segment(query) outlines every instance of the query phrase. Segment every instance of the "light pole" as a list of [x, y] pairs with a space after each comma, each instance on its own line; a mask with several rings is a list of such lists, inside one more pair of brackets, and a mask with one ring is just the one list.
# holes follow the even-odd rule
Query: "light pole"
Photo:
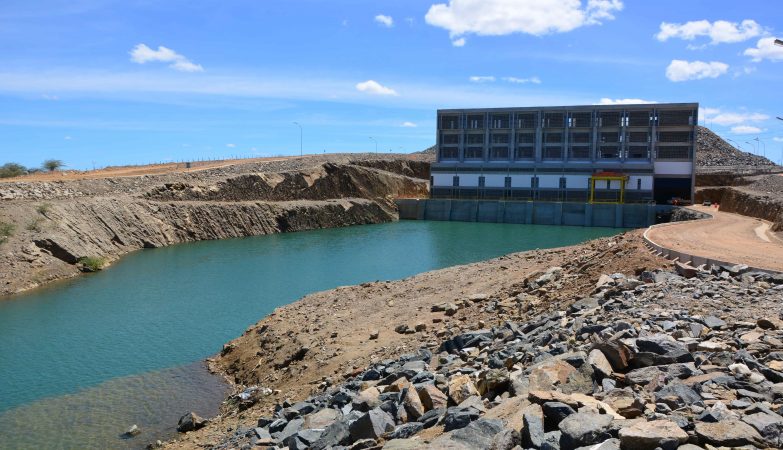
[[762, 146], [763, 150], [762, 156], [766, 157], [766, 152], [765, 143], [757, 137], [754, 140], [761, 144], [763, 147]]
[[751, 145], [752, 151], [753, 154], [757, 154], [757, 150], [756, 145], [755, 145], [750, 142], [746, 141], [746, 144]]
[[373, 137], [372, 136], [368, 138], [371, 139], [375, 144], [375, 152], [377, 155], [378, 151], [378, 144], [377, 140]]
[[300, 157], [304, 156], [303, 155], [303, 130], [301, 124], [297, 123], [299, 122], [294, 122], [292, 123], [296, 125], [299, 127], [300, 131]]

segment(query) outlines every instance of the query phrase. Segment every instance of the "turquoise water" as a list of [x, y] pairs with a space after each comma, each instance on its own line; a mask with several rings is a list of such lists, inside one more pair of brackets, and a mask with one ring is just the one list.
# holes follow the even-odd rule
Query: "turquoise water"
[[[405, 221], [394, 223], [283, 234], [219, 241], [209, 241], [134, 252], [103, 271], [0, 301], [0, 413], [0, 436], [12, 434], [13, 416], [20, 406], [72, 394], [97, 389], [108, 381], [193, 363], [219, 351], [224, 344], [274, 309], [311, 292], [380, 279], [397, 279], [429, 270], [491, 258], [516, 251], [567, 245], [617, 233], [618, 229], [448, 222]], [[154, 396], [154, 382], [147, 387]]]

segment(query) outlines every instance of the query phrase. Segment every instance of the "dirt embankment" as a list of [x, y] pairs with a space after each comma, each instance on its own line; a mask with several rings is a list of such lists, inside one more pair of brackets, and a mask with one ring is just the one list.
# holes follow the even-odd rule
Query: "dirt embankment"
[[706, 200], [720, 204], [720, 211], [731, 212], [762, 219], [772, 222], [772, 231], [778, 232], [783, 231], [783, 176], [777, 175], [764, 175], [752, 177], [739, 177], [730, 185], [701, 187], [696, 190], [696, 202], [700, 203]]
[[428, 171], [428, 163], [405, 160], [376, 161], [368, 165], [352, 164], [364, 161], [360, 158], [335, 163], [320, 157], [316, 160], [278, 161], [268, 162], [270, 166], [292, 170], [271, 171], [269, 167], [258, 163], [187, 173], [116, 179], [84, 180], [55, 183], [5, 183], [0, 188], [0, 222], [0, 232], [5, 231], [5, 242], [0, 242], [0, 295], [23, 291], [51, 281], [76, 276], [86, 267], [78, 261], [86, 256], [108, 263], [131, 251], [191, 241], [261, 235], [272, 233], [385, 222], [398, 219], [392, 198], [403, 196], [427, 196], [427, 181], [406, 175], [420, 175]]

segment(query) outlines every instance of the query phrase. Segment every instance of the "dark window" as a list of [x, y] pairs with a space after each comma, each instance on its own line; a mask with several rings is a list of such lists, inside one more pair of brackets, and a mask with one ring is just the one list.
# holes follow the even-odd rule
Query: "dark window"
[[686, 146], [663, 146], [658, 148], [657, 153], [657, 159], [689, 159], [690, 155], [690, 147]]
[[621, 126], [621, 113], [614, 111], [605, 111], [599, 113], [601, 127], [617, 127]]
[[573, 143], [590, 143], [591, 141], [591, 133], [589, 132], [573, 132], [571, 133], [570, 142]]
[[566, 189], [567, 187], [567, 178], [565, 177], [561, 177], [559, 181], [559, 188], [562, 189]]
[[454, 177], [453, 175], [453, 187], [459, 187], [459, 176], [455, 175]]
[[611, 180], [606, 180], [606, 188], [607, 190], [611, 188], [610, 187]]
[[619, 151], [617, 146], [607, 145], [609, 146], [601, 146], [600, 153], [600, 157], [604, 159], [610, 159], [619, 158]]
[[544, 152], [543, 157], [545, 159], [562, 159], [562, 147], [558, 146], [546, 146], [543, 151]]
[[467, 147], [465, 151], [465, 158], [470, 159], [483, 159], [484, 151], [483, 147]]
[[630, 132], [628, 135], [628, 141], [634, 143], [645, 143], [649, 142], [649, 134], [646, 132]]
[[484, 116], [482, 115], [469, 115], [468, 118], [468, 128], [473, 129], [479, 129], [484, 128]]
[[535, 133], [518, 133], [517, 136], [517, 142], [521, 144], [534, 144], [536, 139], [536, 137]]
[[548, 143], [561, 143], [563, 140], [563, 134], [561, 133], [546, 133], [545, 136], [545, 142]]
[[444, 145], [458, 145], [459, 141], [459, 134], [449, 133], [445, 133], [441, 134], [441, 144]]
[[511, 188], [511, 180], [512, 180], [510, 176], [506, 176], [504, 182], [505, 189], [506, 188]]
[[491, 152], [490, 155], [491, 159], [496, 160], [503, 160], [508, 159], [509, 151], [508, 146], [503, 146], [501, 147], [497, 146], [491, 148]]
[[578, 113], [571, 113], [571, 127], [592, 127], [592, 113], [588, 112], [580, 112]]
[[630, 159], [648, 159], [648, 146], [628, 146], [628, 152], [627, 157]]
[[455, 115], [442, 115], [440, 121], [441, 129], [459, 129], [459, 116]]
[[639, 177], [639, 179], [637, 179], [637, 190], [641, 190], [642, 181]]
[[685, 110], [681, 110], [677, 111], [658, 111], [658, 126], [684, 126], [691, 125], [691, 111]]
[[530, 146], [521, 146], [516, 149], [515, 159], [533, 159], [534, 155], [534, 147]]
[[556, 127], [554, 128], [564, 127], [565, 119], [565, 113], [556, 112], [558, 113], [552, 112], [554, 113], [544, 113], [544, 127]]
[[485, 188], [485, 176], [481, 175], [483, 176], [479, 176], [478, 181], [478, 186], [483, 188], [484, 186]]
[[482, 134], [468, 134], [467, 137], [467, 144], [470, 145], [480, 144], [483, 145], [484, 141], [484, 135]]
[[507, 114], [497, 114], [492, 116], [492, 128], [510, 128], [510, 116]]
[[539, 178], [536, 176], [535, 176], [531, 178], [531, 188], [533, 189], [537, 189], [539, 185]]
[[517, 128], [537, 128], [537, 113], [518, 113], [516, 122], [517, 124]]
[[690, 132], [686, 131], [680, 132], [659, 132], [658, 141], [667, 143], [671, 142], [686, 143], [690, 143]]
[[602, 132], [599, 136], [599, 141], [602, 143], [610, 143], [619, 142], [619, 133], [615, 132]]
[[508, 133], [493, 133], [491, 136], [491, 143], [494, 144], [507, 144], [509, 143], [509, 139], [510, 137]]
[[649, 126], [650, 122], [650, 111], [632, 111], [628, 113], [628, 126]]
[[458, 157], [458, 147], [441, 147], [440, 150], [441, 159], [457, 159]]

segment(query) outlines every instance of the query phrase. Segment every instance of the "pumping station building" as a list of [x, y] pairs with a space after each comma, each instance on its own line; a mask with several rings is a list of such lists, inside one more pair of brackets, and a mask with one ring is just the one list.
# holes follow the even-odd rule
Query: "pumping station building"
[[698, 103], [674, 103], [670, 104], [598, 105], [558, 107], [532, 107], [477, 109], [446, 109], [437, 111], [437, 159], [431, 170], [431, 198], [435, 198], [607, 203], [648, 203], [667, 204], [692, 201], [694, 189], [694, 164]]
[[437, 112], [437, 157], [431, 168], [430, 199], [399, 199], [400, 218], [530, 224], [626, 227], [643, 227], [664, 220], [675, 205], [693, 201], [698, 103], [599, 105], [476, 109], [444, 109]]

